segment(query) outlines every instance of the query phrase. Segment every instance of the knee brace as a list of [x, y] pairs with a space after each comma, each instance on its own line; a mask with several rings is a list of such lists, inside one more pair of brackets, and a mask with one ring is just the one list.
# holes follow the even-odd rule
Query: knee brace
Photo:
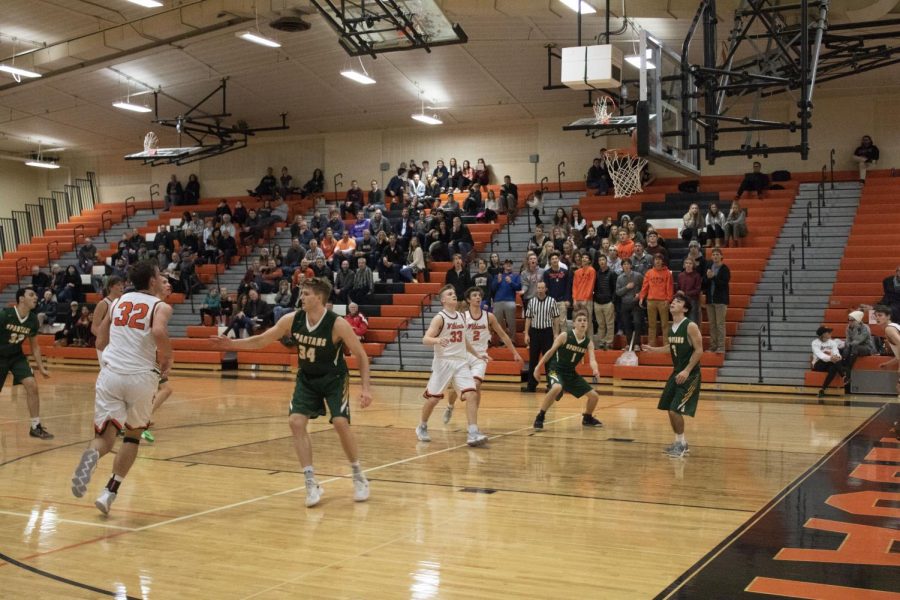
[[140, 437], [136, 438], [126, 436], [123, 440], [123, 443], [132, 443], [138, 445], [142, 442]]

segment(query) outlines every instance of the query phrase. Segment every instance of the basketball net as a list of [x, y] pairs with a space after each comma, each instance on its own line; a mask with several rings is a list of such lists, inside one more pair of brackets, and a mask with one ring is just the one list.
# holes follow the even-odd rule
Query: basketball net
[[159, 142], [158, 136], [153, 132], [148, 132], [145, 136], [143, 141], [144, 151], [145, 152], [151, 155], [155, 155], [158, 148]]
[[601, 96], [595, 100], [593, 107], [594, 114], [599, 124], [608, 124], [616, 109], [615, 101], [610, 96]]
[[632, 155], [623, 150], [607, 150], [605, 159], [608, 171], [613, 182], [614, 192], [614, 198], [627, 197], [643, 191], [641, 183], [641, 172], [648, 163], [646, 159]]

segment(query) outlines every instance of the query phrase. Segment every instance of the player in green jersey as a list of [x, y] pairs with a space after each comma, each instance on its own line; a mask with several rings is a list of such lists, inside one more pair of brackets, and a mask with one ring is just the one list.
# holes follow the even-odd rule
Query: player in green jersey
[[349, 393], [349, 375], [343, 352], [345, 346], [357, 361], [362, 387], [359, 399], [360, 408], [365, 408], [371, 404], [368, 358], [359, 340], [348, 323], [325, 306], [333, 286], [324, 278], [311, 278], [303, 282], [301, 290], [302, 309], [283, 316], [274, 326], [262, 334], [241, 340], [233, 340], [221, 337], [213, 339], [213, 346], [220, 350], [246, 350], [259, 349], [286, 338], [298, 349], [298, 369], [295, 389], [290, 406], [289, 424], [293, 434], [293, 443], [305, 476], [307, 496], [306, 507], [317, 505], [322, 495], [322, 489], [315, 479], [312, 461], [312, 445], [307, 426], [309, 420], [326, 415], [326, 409], [346, 455], [351, 464], [355, 501], [366, 501], [369, 496], [368, 482], [359, 465], [357, 444], [350, 428]]
[[675, 442], [663, 450], [667, 455], [674, 458], [680, 458], [690, 451], [684, 435], [684, 415], [694, 416], [699, 398], [701, 382], [700, 361], [703, 353], [702, 336], [698, 325], [686, 318], [692, 307], [691, 300], [681, 292], [677, 292], [669, 307], [673, 320], [667, 335], [668, 347], [643, 345], [643, 350], [651, 352], [670, 352], [673, 363], [673, 372], [667, 382], [658, 405], [658, 409], [668, 411], [671, 425], [676, 437]]
[[30, 288], [19, 288], [16, 293], [16, 306], [0, 309], [0, 391], [8, 375], [12, 372], [14, 385], [22, 384], [27, 393], [27, 404], [31, 422], [30, 436], [46, 440], [55, 438], [43, 426], [40, 419], [40, 402], [37, 384], [27, 358], [22, 349], [23, 342], [28, 338], [32, 355], [39, 370], [43, 377], [48, 378], [49, 374], [43, 363], [42, 356], [36, 338], [39, 326], [37, 317], [33, 311], [37, 304], [38, 299], [34, 290]]
[[587, 396], [582, 422], [584, 426], [601, 427], [602, 423], [592, 415], [600, 397], [587, 381], [575, 371], [587, 353], [594, 378], [599, 380], [599, 372], [592, 341], [588, 332], [589, 316], [585, 310], [576, 310], [573, 314], [573, 328], [557, 336], [551, 348], [541, 357], [534, 370], [534, 377], [538, 378], [545, 363], [547, 364], [548, 391], [542, 403], [541, 409], [534, 421], [534, 429], [543, 429], [546, 412], [554, 402], [559, 400], [566, 391], [578, 398]]

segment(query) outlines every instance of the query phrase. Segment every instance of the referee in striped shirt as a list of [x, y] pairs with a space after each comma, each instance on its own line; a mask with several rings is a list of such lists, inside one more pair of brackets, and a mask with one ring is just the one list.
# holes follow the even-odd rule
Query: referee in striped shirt
[[530, 299], [526, 307], [525, 316], [525, 343], [529, 350], [528, 382], [527, 387], [527, 392], [535, 392], [537, 387], [537, 381], [534, 377], [534, 369], [542, 354], [546, 353], [551, 347], [559, 329], [559, 309], [556, 301], [547, 294], [547, 287], [545, 281], [539, 281], [537, 287], [535, 296]]

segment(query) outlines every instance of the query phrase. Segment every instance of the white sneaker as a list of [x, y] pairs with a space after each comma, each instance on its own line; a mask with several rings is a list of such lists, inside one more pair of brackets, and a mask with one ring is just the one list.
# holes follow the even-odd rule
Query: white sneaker
[[95, 505], [104, 515], [108, 515], [111, 506], [118, 494], [109, 491], [109, 490], [105, 488], [99, 498], [95, 501]]
[[353, 499], [357, 502], [365, 502], [369, 497], [369, 484], [363, 475], [353, 477], [354, 493]]
[[445, 408], [443, 415], [443, 423], [448, 425], [452, 417], [454, 406], [449, 404]]
[[307, 482], [306, 493], [307, 491], [305, 503], [306, 507], [313, 507], [319, 503], [323, 494], [323, 488], [317, 483], [315, 482], [311, 485]]
[[479, 431], [469, 432], [467, 438], [467, 445], [474, 447], [484, 445], [488, 441], [488, 437]]
[[416, 427], [416, 433], [417, 439], [421, 442], [431, 442], [431, 438], [429, 434], [427, 429], [427, 425], [420, 425]]

